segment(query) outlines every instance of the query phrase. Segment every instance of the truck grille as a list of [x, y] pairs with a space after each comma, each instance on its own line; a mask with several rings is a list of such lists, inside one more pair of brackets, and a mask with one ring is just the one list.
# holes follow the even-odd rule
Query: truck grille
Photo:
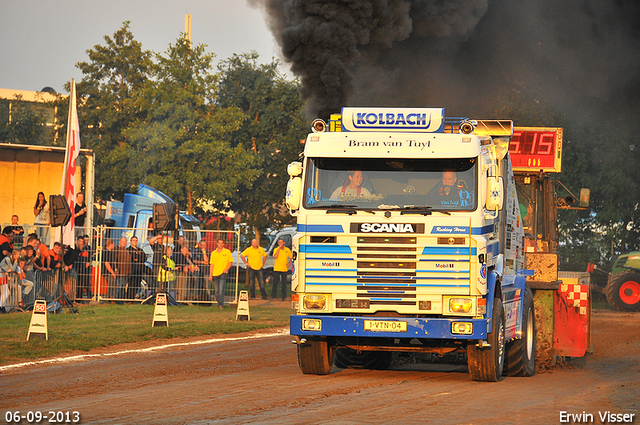
[[371, 305], [416, 305], [416, 286], [409, 286], [415, 282], [417, 261], [417, 237], [372, 236], [357, 237], [357, 271], [358, 275], [357, 298], [369, 298]]

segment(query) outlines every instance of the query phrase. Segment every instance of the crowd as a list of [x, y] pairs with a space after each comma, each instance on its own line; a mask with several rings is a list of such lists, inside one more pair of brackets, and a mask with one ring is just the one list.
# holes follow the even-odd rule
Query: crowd
[[[177, 301], [205, 301], [216, 302], [220, 308], [224, 308], [225, 294], [229, 271], [233, 264], [233, 257], [224, 239], [218, 238], [210, 251], [205, 237], [192, 246], [184, 236], [179, 236], [173, 245], [168, 244], [164, 234], [150, 235], [149, 244], [153, 254], [148, 258], [147, 253], [138, 246], [138, 236], [105, 239], [103, 248], [98, 252], [92, 248], [89, 236], [82, 234], [77, 236], [73, 247], [54, 242], [50, 248], [40, 238], [38, 233], [28, 234], [22, 247], [15, 249], [18, 233], [13, 225], [4, 228], [0, 237], [0, 311], [31, 304], [37, 299], [44, 299], [49, 302], [60, 297], [66, 289], [68, 298], [79, 303], [94, 298], [92, 291], [92, 274], [94, 265], [99, 264], [102, 278], [101, 290], [103, 298], [121, 304], [129, 300], [143, 300], [157, 292], [165, 292]], [[247, 266], [248, 275], [247, 288], [254, 299], [256, 282], [263, 299], [267, 299], [263, 269], [267, 256], [265, 251], [254, 239], [251, 245], [240, 254], [240, 258]], [[274, 269], [276, 278], [273, 287], [272, 298], [277, 298], [279, 285], [281, 289], [281, 299], [285, 300], [287, 275], [292, 259], [291, 252], [280, 239], [274, 254], [276, 261]]]
[[[12, 307], [23, 307], [27, 304], [32, 304], [36, 298], [50, 301], [60, 296], [62, 284], [65, 280], [65, 276], [72, 277], [78, 282], [76, 286], [80, 291], [82, 285], [89, 289], [89, 280], [86, 272], [90, 275], [91, 255], [86, 247], [85, 236], [80, 236], [76, 242], [76, 248], [63, 247], [62, 243], [56, 242], [49, 248], [40, 239], [37, 233], [28, 234], [26, 241], [19, 249], [15, 249], [16, 235], [13, 231], [15, 226], [5, 226], [0, 237], [0, 312], [5, 312]], [[77, 276], [83, 274], [83, 279]], [[80, 270], [82, 265], [85, 270]]]
[[[225, 292], [229, 271], [233, 264], [233, 257], [224, 239], [218, 239], [210, 251], [205, 237], [192, 246], [184, 236], [179, 236], [173, 245], [166, 243], [167, 236], [161, 233], [154, 235], [151, 230], [148, 241], [153, 254], [149, 263], [146, 252], [138, 246], [138, 236], [105, 239], [103, 249], [93, 250], [84, 226], [87, 210], [82, 192], [76, 195], [77, 203], [74, 210], [75, 246], [67, 246], [56, 242], [47, 248], [49, 237], [49, 208], [44, 194], [39, 192], [34, 207], [35, 231], [25, 237], [23, 227], [18, 224], [18, 215], [12, 216], [11, 224], [3, 228], [0, 237], [0, 313], [31, 304], [37, 299], [44, 299], [48, 302], [58, 299], [64, 294], [69, 299], [80, 302], [92, 299], [92, 276], [94, 265], [99, 265], [102, 278], [101, 296], [120, 304], [128, 300], [145, 299], [158, 292], [165, 292], [177, 301], [215, 301], [220, 308], [224, 308]], [[258, 284], [262, 298], [267, 299], [263, 269], [268, 255], [255, 239], [239, 256], [246, 265], [248, 276], [247, 285], [251, 298], [255, 298], [255, 284]], [[292, 262], [291, 252], [280, 239], [274, 253], [275, 260], [274, 273], [276, 278], [273, 287], [272, 298], [277, 298], [277, 291], [280, 284], [282, 301], [286, 296], [287, 274]]]

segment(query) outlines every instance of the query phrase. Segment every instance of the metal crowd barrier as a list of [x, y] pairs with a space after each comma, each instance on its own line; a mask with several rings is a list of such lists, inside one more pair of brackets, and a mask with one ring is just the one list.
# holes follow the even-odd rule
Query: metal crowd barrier
[[[77, 263], [68, 271], [58, 269], [50, 271], [30, 270], [26, 272], [28, 281], [33, 282], [33, 289], [26, 294], [21, 293], [24, 289], [12, 276], [4, 306], [6, 310], [18, 309], [21, 300], [25, 306], [32, 305], [36, 299], [44, 299], [49, 303], [60, 299], [63, 294], [72, 302], [83, 302], [96, 301], [122, 303], [127, 302], [142, 302], [160, 291], [166, 292], [178, 302], [212, 304], [217, 302], [213, 282], [209, 281], [209, 258], [205, 259], [199, 244], [204, 241], [207, 258], [215, 248], [217, 239], [222, 238], [225, 242], [225, 247], [232, 252], [240, 252], [240, 231], [196, 230], [182, 230], [178, 233], [164, 231], [160, 246], [164, 255], [171, 250], [173, 266], [164, 259], [158, 263], [158, 255], [154, 256], [154, 251], [148, 240], [155, 234], [152, 229], [100, 227], [76, 229], [75, 236], [85, 234], [92, 266], [78, 271]], [[238, 283], [244, 270], [234, 264], [228, 274], [224, 292], [225, 303], [237, 303], [239, 290]], [[130, 240], [134, 236], [138, 237], [138, 247], [144, 251], [144, 262], [134, 262], [131, 257], [118, 256], [119, 239], [125, 238], [127, 249], [131, 246]], [[13, 245], [17, 249], [26, 244], [29, 233], [36, 233], [50, 240], [43, 241], [50, 251], [53, 245], [51, 234], [60, 229], [44, 226], [22, 225], [25, 230], [22, 243]], [[182, 267], [179, 260], [180, 244], [185, 244], [189, 249], [191, 262]], [[113, 241], [113, 250], [106, 249], [108, 240]]]
[[[177, 302], [211, 304], [216, 302], [213, 284], [209, 280], [209, 258], [218, 238], [224, 239], [226, 247], [232, 251], [237, 250], [239, 243], [239, 231], [182, 230], [175, 241], [173, 232], [163, 232], [162, 240], [156, 246], [155, 250], [161, 249], [162, 254], [155, 254], [148, 240], [154, 236], [153, 229], [116, 228], [98, 227], [92, 238], [92, 247], [96, 248], [91, 279], [91, 293], [96, 300], [119, 303], [135, 301], [144, 301], [159, 291], [166, 292]], [[144, 251], [146, 262], [123, 261], [123, 257], [118, 257], [118, 248], [121, 237], [126, 239], [125, 246], [131, 247], [130, 239], [134, 236], [138, 237], [138, 247]], [[238, 295], [238, 269], [237, 265], [230, 271], [225, 288], [225, 303], [236, 303]], [[181, 243], [188, 247], [190, 260], [184, 268], [179, 264], [178, 255]], [[205, 259], [198, 244], [204, 239], [207, 258]], [[171, 251], [172, 264], [162, 257]], [[113, 241], [113, 250], [107, 249], [107, 241]]]

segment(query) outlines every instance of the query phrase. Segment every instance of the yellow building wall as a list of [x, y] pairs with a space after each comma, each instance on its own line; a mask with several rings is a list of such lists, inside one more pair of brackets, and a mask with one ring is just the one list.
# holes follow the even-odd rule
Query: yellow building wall
[[[33, 225], [34, 219], [33, 207], [36, 201], [38, 192], [42, 191], [45, 195], [48, 203], [50, 195], [59, 195], [63, 169], [64, 157], [64, 152], [53, 152], [26, 150], [19, 150], [0, 148], [0, 173], [3, 177], [3, 182], [0, 186], [0, 222], [3, 226], [11, 222], [12, 215], [16, 214], [19, 218], [18, 223], [22, 225]], [[78, 167], [76, 174], [76, 187], [81, 187], [81, 180], [82, 170]], [[25, 227], [25, 232], [29, 231]]]

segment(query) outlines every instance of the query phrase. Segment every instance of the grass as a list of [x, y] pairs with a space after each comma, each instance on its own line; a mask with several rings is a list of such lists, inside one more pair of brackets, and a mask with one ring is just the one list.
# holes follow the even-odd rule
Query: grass
[[163, 340], [180, 337], [204, 336], [218, 334], [231, 334], [261, 329], [287, 326], [292, 309], [281, 307], [251, 306], [251, 321], [235, 321], [235, 308], [219, 309], [215, 307], [194, 306], [168, 307], [169, 327], [151, 327], [154, 306], [137, 304], [125, 305], [106, 304], [93, 306], [85, 305], [78, 306], [78, 314], [71, 314], [68, 309], [57, 315], [48, 314], [48, 326], [49, 340], [33, 339], [27, 342], [26, 338], [31, 318], [31, 313], [17, 313], [0, 315], [0, 365], [58, 355], [78, 351], [83, 351], [125, 343], [155, 340]]

